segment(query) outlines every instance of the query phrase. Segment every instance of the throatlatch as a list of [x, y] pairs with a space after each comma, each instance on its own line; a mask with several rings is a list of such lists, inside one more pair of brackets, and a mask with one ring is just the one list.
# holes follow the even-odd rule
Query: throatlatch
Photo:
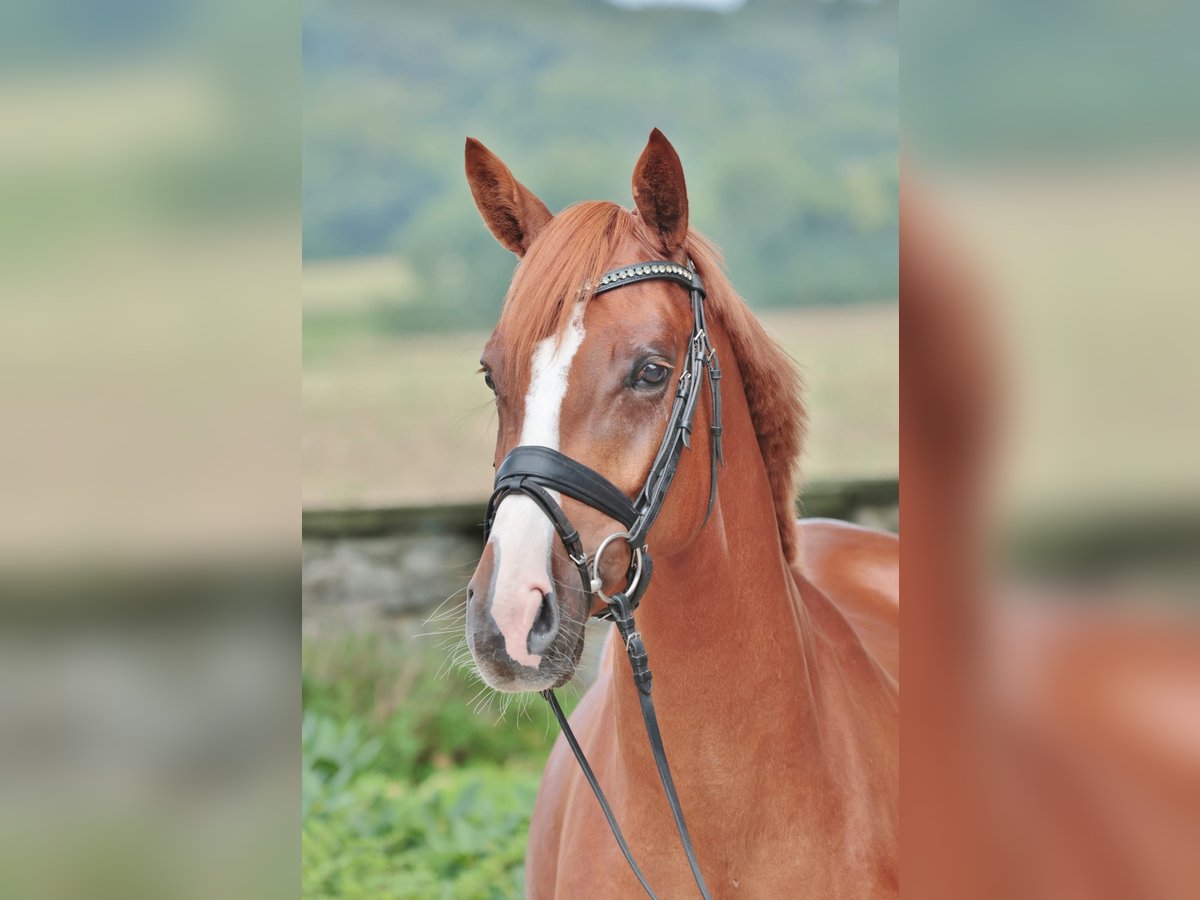
[[[678, 383], [667, 427], [642, 489], [632, 501], [601, 474], [553, 449], [540, 446], [517, 446], [500, 464], [485, 517], [485, 536], [490, 533], [500, 501], [514, 492], [530, 497], [547, 516], [578, 570], [588, 604], [598, 595], [607, 607], [596, 616], [613, 620], [631, 664], [642, 715], [655, 762], [691, 871], [703, 899], [710, 897], [698, 863], [670, 771], [652, 699], [652, 680], [646, 649], [634, 622], [634, 613], [649, 584], [653, 568], [646, 541], [672, 483], [683, 448], [691, 448], [692, 425], [703, 378], [707, 373], [712, 403], [710, 488], [705, 523], [711, 514], [716, 499], [718, 468], [723, 462], [720, 382], [721, 370], [706, 329], [703, 302], [707, 292], [691, 261], [685, 266], [667, 261], [654, 261], [615, 269], [603, 275], [591, 293], [595, 295], [647, 280], [667, 280], [689, 289], [693, 320], [686, 361]], [[649, 896], [656, 896], [638, 867], [593, 772], [552, 690], [543, 692], [603, 812], [629, 866]], [[585, 554], [579, 534], [552, 495], [552, 491], [574, 498], [614, 519], [625, 529], [604, 539], [592, 560]], [[625, 588], [609, 597], [603, 593], [599, 566], [604, 549], [617, 539], [627, 540], [631, 556]]]

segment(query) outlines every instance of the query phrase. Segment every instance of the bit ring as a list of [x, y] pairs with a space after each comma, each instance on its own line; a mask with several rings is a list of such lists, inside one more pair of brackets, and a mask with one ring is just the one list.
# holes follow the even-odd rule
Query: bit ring
[[[628, 543], [631, 537], [628, 532], [622, 531], [613, 533], [604, 539], [597, 548], [591, 563], [591, 591], [607, 603], [611, 603], [611, 599], [602, 592], [602, 579], [599, 572], [600, 563], [604, 552], [615, 539], [623, 539]], [[633, 562], [636, 566], [633, 577], [626, 586], [625, 591], [626, 595], [634, 593], [639, 583], [642, 573], [642, 549], [630, 546]]]

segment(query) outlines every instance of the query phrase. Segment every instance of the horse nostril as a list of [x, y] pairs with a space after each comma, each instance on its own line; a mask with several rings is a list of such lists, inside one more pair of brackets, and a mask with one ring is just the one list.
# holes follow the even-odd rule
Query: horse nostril
[[553, 641], [557, 633], [559, 624], [559, 617], [554, 593], [543, 593], [537, 616], [530, 629], [527, 643], [530, 654], [540, 655], [548, 648]]

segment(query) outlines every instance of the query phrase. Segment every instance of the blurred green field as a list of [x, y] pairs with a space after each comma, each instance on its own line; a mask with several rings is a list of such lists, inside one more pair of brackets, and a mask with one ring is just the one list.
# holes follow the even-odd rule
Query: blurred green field
[[[306, 507], [424, 504], [483, 499], [490, 489], [495, 420], [489, 393], [476, 372], [486, 334], [477, 331], [394, 337], [373, 327], [369, 305], [338, 284], [369, 285], [382, 296], [404, 276], [376, 260], [366, 260], [358, 271], [337, 260], [332, 276], [321, 264], [305, 266], [304, 455], [304, 503]], [[798, 362], [806, 382], [811, 426], [804, 468], [806, 476], [816, 478], [892, 476], [897, 472], [898, 398], [898, 324], [896, 303], [884, 303], [766, 312], [762, 317], [768, 328]]]

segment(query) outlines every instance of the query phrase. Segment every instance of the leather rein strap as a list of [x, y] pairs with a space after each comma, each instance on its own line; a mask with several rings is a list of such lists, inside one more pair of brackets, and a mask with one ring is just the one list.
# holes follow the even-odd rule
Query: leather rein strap
[[[644, 723], [658, 773], [693, 876], [703, 898], [710, 898], [695, 854], [668, 763], [652, 699], [652, 679], [645, 646], [634, 624], [634, 613], [649, 584], [653, 566], [645, 540], [661, 510], [684, 448], [691, 448], [692, 425], [704, 375], [708, 376], [712, 407], [710, 431], [712, 445], [709, 498], [704, 522], [710, 517], [716, 499], [718, 468], [723, 462], [720, 382], [721, 370], [706, 329], [703, 303], [706, 293], [703, 283], [690, 260], [686, 267], [669, 261], [651, 261], [606, 272], [592, 290], [592, 296], [647, 280], [667, 280], [688, 289], [694, 318], [686, 358], [675, 394], [667, 426], [643, 486], [633, 501], [601, 474], [549, 447], [525, 445], [514, 448], [499, 465], [485, 520], [485, 538], [490, 533], [499, 504], [508, 494], [519, 493], [531, 498], [548, 517], [578, 571], [589, 606], [598, 595], [608, 607], [596, 617], [613, 619], [630, 661]], [[597, 780], [552, 690], [543, 692], [607, 820], [622, 854], [649, 897], [657, 898], [636, 863]], [[604, 541], [591, 559], [584, 552], [580, 536], [551, 492], [570, 497], [605, 514], [625, 528]], [[632, 555], [625, 589], [609, 597], [603, 594], [599, 560], [605, 546], [616, 537], [626, 540]]]

